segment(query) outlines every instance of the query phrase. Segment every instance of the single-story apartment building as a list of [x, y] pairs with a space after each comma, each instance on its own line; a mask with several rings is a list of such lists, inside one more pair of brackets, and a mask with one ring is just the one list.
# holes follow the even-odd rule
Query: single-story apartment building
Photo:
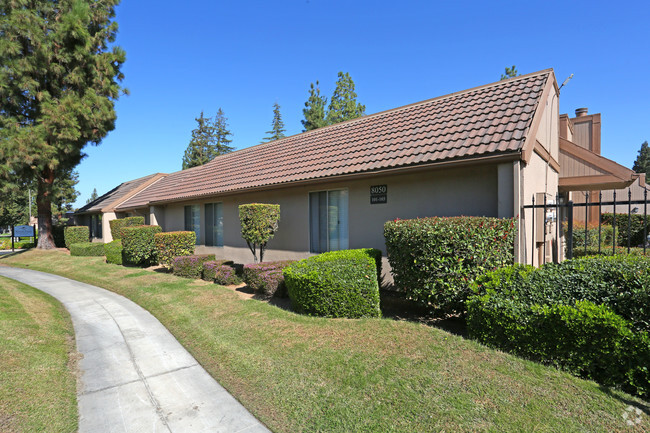
[[[116, 211], [117, 206], [137, 193], [150, 186], [166, 175], [162, 173], [157, 173], [126, 182], [119, 185], [76, 211], [74, 216], [76, 225], [85, 225], [89, 227], [91, 238], [96, 241], [109, 242], [113, 240], [111, 235], [109, 221], [118, 218], [127, 216], [126, 213]], [[145, 222], [148, 223], [149, 216], [147, 212]]]
[[[270, 260], [303, 258], [316, 253], [337, 249], [371, 247], [385, 251], [383, 225], [388, 220], [436, 216], [471, 216], [516, 217], [520, 228], [515, 247], [517, 261], [537, 264], [563, 255], [562, 234], [551, 217], [545, 225], [537, 220], [534, 234], [532, 212], [524, 212], [523, 206], [544, 197], [551, 203], [560, 191], [560, 141], [559, 89], [553, 70], [547, 69], [412, 104], [232, 152], [218, 157], [204, 165], [149, 179], [146, 185], [108, 208], [115, 215], [145, 215], [150, 224], [159, 224], [164, 231], [193, 230], [197, 235], [197, 251], [214, 253], [219, 257], [246, 263], [252, 261], [252, 255], [241, 237], [238, 210], [240, 204], [258, 202], [279, 204], [281, 208], [279, 230], [269, 244], [264, 259]], [[562, 190], [566, 195], [575, 190], [571, 184]], [[545, 246], [539, 233], [545, 229], [547, 233]], [[99, 209], [95, 204], [84, 213]]]

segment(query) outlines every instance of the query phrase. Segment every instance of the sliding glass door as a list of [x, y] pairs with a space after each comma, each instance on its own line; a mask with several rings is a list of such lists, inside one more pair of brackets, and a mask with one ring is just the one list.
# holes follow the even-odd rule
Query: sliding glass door
[[310, 218], [310, 251], [316, 253], [339, 250], [348, 248], [348, 190], [332, 190], [328, 191], [313, 192], [309, 194]]
[[205, 241], [205, 246], [223, 246], [223, 216], [222, 203], [209, 203], [205, 205], [206, 236]]

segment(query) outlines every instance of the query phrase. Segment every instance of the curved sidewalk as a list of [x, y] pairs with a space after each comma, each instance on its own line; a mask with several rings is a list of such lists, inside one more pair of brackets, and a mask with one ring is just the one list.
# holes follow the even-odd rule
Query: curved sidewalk
[[80, 418], [79, 433], [138, 432], [190, 432], [257, 433], [269, 431], [208, 374], [156, 318], [132, 301], [109, 291], [62, 277], [36, 271], [0, 266], [0, 275], [16, 280], [50, 294], [61, 302], [70, 314], [75, 332], [77, 349], [83, 356], [79, 363], [80, 376], [77, 394]]

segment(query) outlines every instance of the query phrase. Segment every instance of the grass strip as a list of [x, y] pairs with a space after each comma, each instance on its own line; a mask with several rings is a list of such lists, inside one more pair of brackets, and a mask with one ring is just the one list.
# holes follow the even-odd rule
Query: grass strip
[[[229, 289], [202, 281], [191, 281], [169, 275], [103, 263], [101, 258], [68, 256], [60, 252], [32, 250], [0, 259], [0, 263], [46, 271], [102, 287], [128, 297], [154, 314], [219, 382], [263, 422], [276, 432], [406, 432], [423, 431], [502, 432], [641, 432], [650, 429], [647, 403], [617, 391], [604, 389], [592, 382], [576, 378], [566, 373], [493, 350], [438, 329], [419, 324], [381, 319], [326, 319], [301, 316], [255, 300], [242, 300]], [[639, 423], [629, 426], [624, 417], [630, 406], [643, 408]]]
[[22, 432], [73, 432], [77, 430], [78, 418], [75, 371], [75, 349], [73, 328], [68, 314], [58, 301], [46, 294], [16, 281], [0, 277], [0, 429], [3, 433]]

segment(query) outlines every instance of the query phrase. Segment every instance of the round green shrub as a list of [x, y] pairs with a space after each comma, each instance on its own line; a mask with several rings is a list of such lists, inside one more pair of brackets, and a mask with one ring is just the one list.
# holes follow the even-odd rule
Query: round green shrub
[[380, 316], [379, 291], [376, 260], [368, 254], [368, 250], [343, 250], [320, 254], [294, 263], [284, 269], [283, 273], [288, 291], [294, 310], [305, 314], [328, 317], [343, 317], [352, 318]]

